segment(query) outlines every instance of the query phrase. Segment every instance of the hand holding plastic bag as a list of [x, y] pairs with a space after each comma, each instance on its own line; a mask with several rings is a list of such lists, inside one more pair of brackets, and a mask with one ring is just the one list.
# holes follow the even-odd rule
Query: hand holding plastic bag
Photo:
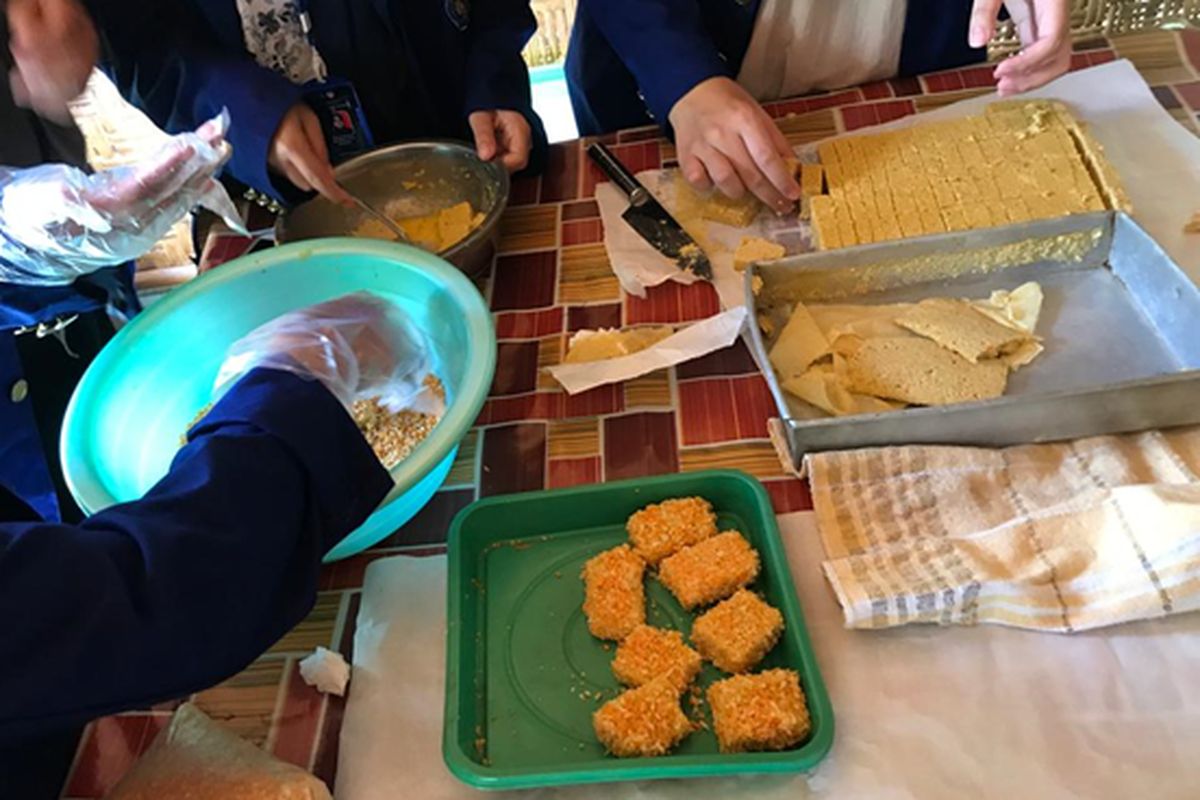
[[286, 314], [257, 328], [231, 347], [215, 383], [218, 397], [240, 377], [255, 368], [273, 368], [320, 381], [349, 409], [356, 400], [377, 398], [392, 410], [411, 409], [432, 412], [427, 406], [429, 392], [422, 383], [430, 371], [428, 347], [423, 336], [412, 327], [400, 308], [368, 292], [358, 292]]
[[213, 177], [232, 153], [225, 139], [229, 116], [223, 114], [192, 132], [171, 137], [152, 157], [136, 165], [89, 174], [61, 163], [16, 170], [0, 167], [0, 281], [28, 285], [62, 285], [102, 267], [123, 263], [145, 254], [168, 232], [172, 225], [199, 204], [223, 216], [233, 228], [243, 229], [229, 195]]

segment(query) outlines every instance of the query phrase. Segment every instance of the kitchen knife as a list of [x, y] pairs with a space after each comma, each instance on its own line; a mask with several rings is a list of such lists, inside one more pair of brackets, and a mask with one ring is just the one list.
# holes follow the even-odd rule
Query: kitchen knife
[[613, 182], [629, 197], [630, 205], [621, 216], [637, 233], [657, 250], [675, 261], [680, 270], [689, 270], [699, 277], [709, 279], [713, 277], [711, 264], [699, 246], [667, 211], [603, 144], [595, 143], [588, 148], [588, 155]]

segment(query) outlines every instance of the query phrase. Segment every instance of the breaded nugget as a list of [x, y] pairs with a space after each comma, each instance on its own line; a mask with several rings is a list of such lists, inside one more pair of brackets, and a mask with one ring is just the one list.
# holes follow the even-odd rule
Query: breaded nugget
[[678, 688], [683, 689], [694, 679], [701, 667], [701, 656], [685, 643], [680, 632], [639, 625], [618, 646], [612, 665], [614, 675], [624, 684], [637, 687], [664, 675], [670, 675]]
[[716, 517], [709, 502], [699, 497], [671, 499], [645, 507], [632, 515], [627, 521], [626, 528], [635, 551], [651, 566], [685, 547], [699, 542], [716, 534]]
[[754, 580], [759, 571], [760, 564], [758, 554], [738, 531], [727, 531], [683, 550], [663, 560], [659, 566], [658, 576], [661, 583], [668, 588], [684, 608], [689, 609], [721, 600]]
[[640, 687], [629, 690], [604, 705], [593, 714], [593, 725], [598, 739], [614, 756], [623, 757], [664, 755], [694, 730], [693, 724], [682, 711], [679, 700], [679, 690], [669, 676], [663, 676]]
[[782, 614], [749, 590], [743, 588], [696, 619], [691, 632], [692, 642], [703, 657], [728, 673], [743, 673], [753, 669], [776, 644], [785, 625]]
[[591, 634], [602, 639], [621, 640], [645, 620], [645, 610], [643, 576], [646, 563], [627, 545], [623, 544], [592, 557], [584, 566], [582, 576], [585, 583], [585, 598], [583, 607]]
[[712, 711], [714, 729], [722, 752], [738, 752], [752, 750], [783, 750], [801, 742], [810, 732], [811, 722], [797, 672], [791, 670], [773, 669], [754, 675], [739, 675], [712, 684], [706, 694]]

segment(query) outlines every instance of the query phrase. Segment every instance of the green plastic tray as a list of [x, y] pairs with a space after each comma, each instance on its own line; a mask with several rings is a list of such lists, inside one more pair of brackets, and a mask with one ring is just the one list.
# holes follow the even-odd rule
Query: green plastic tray
[[[479, 788], [510, 789], [585, 783], [811, 770], [828, 752], [833, 738], [833, 711], [810, 644], [767, 492], [756, 479], [737, 471], [708, 471], [483, 499], [462, 510], [452, 523], [449, 538], [447, 676], [443, 754], [448, 767], [460, 780]], [[811, 736], [795, 748], [782, 752], [721, 754], [709, 729], [695, 732], [670, 756], [621, 760], [607, 755], [595, 737], [591, 722], [593, 710], [620, 691], [610, 667], [615, 649], [590, 636], [581, 609], [584, 593], [580, 574], [586, 559], [625, 540], [624, 520], [640, 507], [668, 498], [693, 495], [709, 499], [718, 512], [720, 530], [735, 528], [747, 536], [762, 558], [763, 570], [754, 588], [785, 615], [786, 632], [761, 667], [791, 667], [799, 672], [813, 724]], [[692, 618], [655, 579], [646, 579], [648, 623], [689, 632]], [[707, 663], [699, 681], [705, 686], [724, 676]]]

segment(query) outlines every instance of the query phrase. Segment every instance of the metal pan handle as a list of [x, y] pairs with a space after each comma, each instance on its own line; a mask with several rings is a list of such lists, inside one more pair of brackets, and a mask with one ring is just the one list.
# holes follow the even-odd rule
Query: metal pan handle
[[627, 194], [631, 196], [640, 189], [644, 192], [643, 187], [625, 167], [603, 144], [595, 143], [588, 147], [587, 154], [613, 182]]

